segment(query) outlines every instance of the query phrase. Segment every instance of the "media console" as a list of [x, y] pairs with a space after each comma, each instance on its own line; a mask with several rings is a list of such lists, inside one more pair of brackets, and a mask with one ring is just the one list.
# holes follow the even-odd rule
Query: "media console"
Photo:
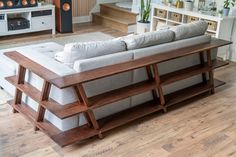
[[55, 6], [50, 4], [46, 5], [26, 8], [10, 9], [0, 10], [0, 36], [4, 36], [11, 35], [27, 33], [34, 32], [49, 30], [52, 30], [52, 34], [55, 34], [56, 30], [55, 29]]

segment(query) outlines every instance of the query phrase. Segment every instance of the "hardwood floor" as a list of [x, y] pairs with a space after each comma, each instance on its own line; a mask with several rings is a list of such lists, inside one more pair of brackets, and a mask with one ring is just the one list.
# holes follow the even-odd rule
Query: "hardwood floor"
[[[20, 114], [12, 114], [10, 105], [4, 104], [0, 104], [0, 157], [13, 157], [17, 156], [24, 157], [58, 157], [62, 156], [71, 157], [119, 157], [188, 157], [229, 157], [236, 156], [236, 95], [236, 63], [231, 63], [228, 66], [218, 69], [215, 73], [216, 78], [227, 82], [227, 84], [217, 89], [216, 94], [196, 101], [190, 101], [180, 107], [175, 107], [172, 111], [165, 114], [152, 115], [144, 118], [142, 120], [134, 122], [107, 133], [103, 139], [93, 138], [80, 143], [63, 148], [59, 147], [49, 138], [41, 132], [33, 132], [33, 125]], [[89, 25], [81, 25], [75, 33], [79, 33], [95, 31], [102, 31], [115, 36], [123, 35], [121, 33], [111, 29], [102, 27]], [[36, 37], [33, 35], [17, 37], [16, 39], [9, 37], [3, 39], [0, 43], [5, 42], [18, 42], [23, 39], [31, 40], [35, 40], [51, 36], [47, 34], [40, 34]], [[56, 37], [64, 35], [58, 34]]]

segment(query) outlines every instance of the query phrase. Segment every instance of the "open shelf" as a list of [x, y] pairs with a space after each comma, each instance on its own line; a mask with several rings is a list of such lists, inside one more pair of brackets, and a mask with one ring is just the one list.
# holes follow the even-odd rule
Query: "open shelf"
[[[207, 81], [207, 84], [201, 83], [197, 84], [192, 86], [178, 91], [167, 95], [165, 96], [166, 100], [166, 106], [168, 107], [181, 102], [196, 96], [209, 91], [211, 90], [211, 86]], [[225, 84], [225, 82], [215, 79], [214, 80], [214, 84], [215, 88], [219, 87]]]
[[211, 85], [209, 83], [205, 84], [204, 83], [200, 83], [200, 84], [195, 85], [178, 91], [167, 95], [165, 96], [166, 100], [166, 106], [168, 107], [181, 102], [190, 98], [194, 97], [198, 95], [206, 92], [211, 90]]
[[40, 92], [39, 90], [28, 83], [26, 82], [23, 84], [17, 84], [17, 77], [19, 76], [12, 76], [10, 77], [6, 77], [5, 79], [10, 83], [16, 87], [18, 89], [30, 97], [37, 102], [40, 102]]
[[163, 106], [160, 106], [158, 102], [152, 101], [145, 103], [120, 112], [102, 119], [98, 121], [99, 124], [101, 128], [101, 132], [104, 132], [127, 123], [148, 115], [157, 111], [163, 110]]
[[85, 125], [66, 131], [62, 132], [56, 135], [51, 137], [56, 143], [62, 147], [69, 145], [82, 140], [87, 139], [94, 136], [99, 134], [99, 131], [89, 127], [86, 125]]
[[129, 97], [143, 93], [147, 91], [149, 91], [156, 88], [157, 85], [156, 85], [155, 81], [145, 81], [138, 83], [121, 88], [105, 93], [89, 98], [90, 105], [91, 107], [89, 108], [95, 108], [121, 100]]
[[54, 100], [52, 99], [50, 99], [46, 101], [42, 101], [41, 104], [44, 107], [50, 111], [58, 117], [58, 118], [63, 119], [68, 118], [75, 115], [83, 112], [87, 110], [87, 106], [85, 104], [78, 102], [71, 103], [66, 105], [62, 105], [58, 103]]
[[213, 61], [213, 65], [214, 69], [216, 69], [224, 66], [229, 65], [229, 62], [220, 60], [218, 59], [217, 59]]
[[226, 84], [225, 82], [217, 79], [214, 79], [214, 84], [215, 88], [222, 86]]
[[39, 129], [50, 137], [54, 136], [62, 132], [63, 131], [61, 131], [48, 121], [44, 119], [44, 121], [42, 122], [37, 122], [36, 124]]
[[212, 69], [206, 64], [204, 66], [202, 65], [198, 65], [187, 68], [173, 72], [160, 76], [161, 81], [161, 85], [165, 85], [170, 84], [174, 82], [178, 81], [191, 77], [195, 75], [202, 74], [200, 73], [206, 72]]
[[28, 83], [26, 82], [23, 84], [17, 84], [17, 76], [10, 76], [12, 77], [7, 77], [6, 80], [13, 85], [18, 89], [30, 97], [34, 100], [39, 103], [44, 107], [57, 116], [58, 118], [63, 119], [70, 117], [85, 111], [87, 110], [87, 108], [84, 104], [77, 102], [65, 105], [62, 105], [58, 103], [54, 100], [52, 99], [47, 100], [49, 101], [42, 101], [40, 100], [41, 94], [39, 90]]
[[20, 103], [22, 104], [14, 104], [13, 100], [9, 100], [11, 101], [6, 102], [10, 105], [16, 110], [20, 113], [24, 115], [27, 119], [34, 123], [35, 123], [36, 115], [37, 115], [36, 111], [35, 111], [26, 104], [22, 102]]

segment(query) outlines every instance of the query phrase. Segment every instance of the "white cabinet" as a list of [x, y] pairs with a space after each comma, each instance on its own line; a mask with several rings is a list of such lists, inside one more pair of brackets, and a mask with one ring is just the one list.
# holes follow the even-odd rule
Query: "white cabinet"
[[[233, 30], [234, 17], [222, 17], [224, 18], [219, 17], [202, 14], [198, 12], [192, 11], [187, 11], [183, 9], [179, 9], [174, 7], [170, 7], [165, 5], [155, 4], [152, 5], [151, 26], [151, 31], [154, 31], [161, 28], [184, 24], [184, 23], [188, 23], [199, 20], [204, 20], [209, 23], [208, 24], [207, 34], [208, 34], [214, 37], [226, 40], [231, 40], [232, 28]], [[224, 46], [226, 47], [220, 48], [218, 50], [218, 57], [225, 59], [223, 60], [228, 59], [231, 54], [229, 46]]]
[[51, 24], [53, 20], [52, 16], [43, 16], [41, 17], [32, 17], [32, 23], [31, 27], [32, 25], [32, 30], [46, 30], [51, 28]]
[[[10, 35], [27, 33], [47, 30], [51, 30], [53, 35], [55, 32], [55, 6], [50, 4], [49, 4], [43, 6], [24, 8], [12, 9], [0, 10], [0, 36], [5, 36]], [[20, 29], [16, 30], [12, 30], [8, 28], [8, 24], [11, 18], [23, 18], [28, 20], [29, 22], [29, 28]]]

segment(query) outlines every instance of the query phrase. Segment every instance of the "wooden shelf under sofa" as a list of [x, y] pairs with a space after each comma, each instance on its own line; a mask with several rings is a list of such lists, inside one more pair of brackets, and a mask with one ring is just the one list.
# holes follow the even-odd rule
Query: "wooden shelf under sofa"
[[[226, 63], [211, 60], [211, 49], [231, 44], [231, 42], [218, 39], [214, 39], [209, 43], [193, 46], [186, 48], [147, 57], [96, 69], [76, 74], [61, 77], [52, 72], [29, 59], [17, 52], [8, 52], [4, 54], [19, 64], [18, 75], [6, 78], [8, 82], [12, 84], [17, 88], [14, 100], [9, 102], [14, 109], [15, 112], [20, 112], [33, 122], [36, 128], [41, 130], [59, 145], [63, 147], [91, 137], [97, 135], [101, 138], [103, 133], [137, 119], [158, 111], [167, 111], [166, 108], [170, 106], [186, 100], [203, 93], [214, 93], [214, 88], [223, 84], [223, 82], [213, 79], [213, 69], [221, 67]], [[149, 78], [148, 80], [118, 89], [102, 94], [88, 98], [83, 87], [83, 83], [125, 72], [134, 70], [141, 68], [146, 68]], [[136, 95], [143, 93], [151, 90], [153, 94], [153, 100], [132, 108], [120, 112], [98, 120], [96, 120], [93, 112], [93, 109]], [[207, 63], [201, 60], [201, 64], [160, 76], [158, 72], [158, 63], [194, 54], [204, 55], [206, 53], [207, 55]], [[45, 111], [48, 110], [60, 118], [63, 119], [82, 113], [86, 115], [85, 117], [88, 123], [82, 126], [66, 131], [62, 131], [58, 129], [44, 118]], [[77, 102], [63, 106], [50, 98], [49, 97], [51, 85], [61, 88], [73, 87], [79, 98]], [[164, 85], [194, 76], [195, 75], [202, 75], [203, 79], [203, 82], [198, 84], [175, 92], [165, 96], [162, 89]], [[26, 68], [27, 69], [44, 79], [43, 87], [41, 91], [24, 81]], [[22, 97], [22, 93], [24, 93], [40, 104], [37, 111], [33, 110], [21, 101]], [[208, 80], [206, 80], [206, 73], [210, 74]]]

